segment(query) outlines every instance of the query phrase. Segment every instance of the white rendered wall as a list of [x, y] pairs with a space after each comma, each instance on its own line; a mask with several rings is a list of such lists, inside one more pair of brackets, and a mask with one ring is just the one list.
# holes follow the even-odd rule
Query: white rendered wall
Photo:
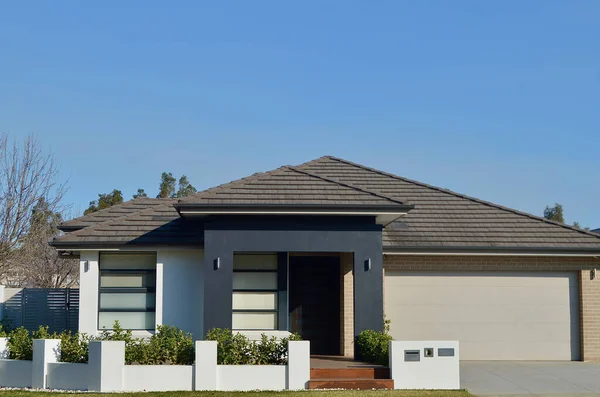
[[99, 251], [82, 251], [80, 255], [80, 272], [79, 323], [79, 332], [85, 333], [89, 335], [95, 335], [98, 330], [98, 298], [99, 276]]
[[3, 337], [1, 338], [0, 339], [0, 359], [9, 359], [10, 353], [8, 349], [8, 347], [7, 338]]
[[123, 391], [189, 391], [193, 390], [193, 366], [169, 365], [148, 365], [144, 366], [136, 365], [126, 365], [123, 369]]
[[[460, 389], [459, 348], [459, 341], [390, 341], [389, 360], [389, 364], [391, 377], [394, 381], [394, 389]], [[407, 351], [419, 351], [419, 361], [405, 361], [405, 353]], [[449, 348], [454, 349], [454, 356], [438, 356], [439, 348]], [[433, 348], [433, 357], [425, 357], [424, 352], [425, 348]]]
[[269, 390], [282, 390], [286, 389], [286, 366], [280, 365], [219, 365], [217, 368], [217, 390], [232, 391]]
[[20, 360], [0, 360], [0, 387], [26, 387], [28, 388], [32, 386], [32, 361]]
[[202, 339], [204, 335], [203, 324], [203, 263], [204, 255], [202, 250], [159, 250], [157, 254], [157, 293], [156, 312], [157, 324], [162, 324], [175, 326], [186, 332], [192, 333], [194, 340]]
[[75, 390], [89, 390], [91, 378], [90, 367], [88, 364], [75, 363], [49, 363], [47, 373], [47, 387], [50, 389]]

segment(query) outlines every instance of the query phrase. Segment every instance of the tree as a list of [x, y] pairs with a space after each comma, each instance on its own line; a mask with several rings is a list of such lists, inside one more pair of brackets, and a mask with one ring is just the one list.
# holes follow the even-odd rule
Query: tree
[[544, 218], [545, 218], [552, 221], [560, 223], [564, 223], [563, 210], [563, 206], [558, 203], [554, 203], [556, 204], [552, 207], [548, 206], [547, 205], [544, 211]]
[[62, 199], [66, 191], [66, 183], [59, 182], [59, 170], [51, 153], [44, 154], [38, 141], [32, 134], [26, 137], [21, 146], [15, 141], [10, 145], [8, 134], [0, 134], [0, 277], [4, 275], [14, 261], [14, 256], [18, 248], [22, 246], [23, 240], [29, 231], [34, 208], [42, 198], [48, 210], [55, 212], [59, 210]]
[[54, 236], [60, 233], [58, 227], [63, 218], [60, 212], [52, 210], [44, 199], [40, 198], [32, 211], [28, 233], [23, 240], [21, 245], [16, 251], [14, 266], [10, 272], [10, 285], [17, 287], [25, 286], [43, 288], [53, 288], [70, 287], [78, 282], [79, 261], [75, 259], [62, 258], [56, 249], [48, 245], [48, 241]]
[[193, 194], [197, 192], [197, 191], [194, 186], [192, 186], [185, 175], [182, 175], [178, 182], [178, 190], [175, 196], [176, 198], [180, 198], [188, 196]]
[[123, 203], [123, 198], [121, 190], [114, 189], [111, 193], [98, 194], [98, 200], [91, 201], [88, 208], [84, 211], [84, 215], [85, 215], [119, 204]]
[[590, 231], [590, 227], [581, 227], [580, 223], [576, 221], [573, 223], [573, 227], [586, 231]]
[[133, 195], [134, 200], [135, 199], [139, 198], [143, 198], [147, 197], [147, 195], [144, 189], [140, 188], [137, 191], [137, 193]]
[[175, 186], [176, 180], [171, 173], [162, 172], [161, 177], [161, 181], [159, 187], [159, 193], [156, 198], [169, 198], [174, 197], [176, 193], [175, 190]]

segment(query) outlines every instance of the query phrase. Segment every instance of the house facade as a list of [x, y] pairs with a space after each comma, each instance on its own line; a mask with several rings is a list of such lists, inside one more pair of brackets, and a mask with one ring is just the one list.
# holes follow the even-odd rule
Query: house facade
[[92, 334], [111, 328], [115, 320], [139, 336], [150, 335], [158, 324], [175, 325], [201, 339], [212, 327], [229, 328], [255, 337], [263, 333], [281, 335], [296, 331], [311, 342], [311, 353], [353, 356], [353, 339], [364, 329], [383, 330], [385, 318], [391, 321], [391, 332], [396, 340], [459, 340], [463, 360], [600, 360], [600, 286], [595, 269], [600, 266], [600, 236], [524, 213], [340, 159], [328, 156], [296, 166], [286, 166], [221, 185], [179, 200], [139, 198], [61, 224], [64, 234], [50, 243], [65, 255], [80, 257], [80, 331]]

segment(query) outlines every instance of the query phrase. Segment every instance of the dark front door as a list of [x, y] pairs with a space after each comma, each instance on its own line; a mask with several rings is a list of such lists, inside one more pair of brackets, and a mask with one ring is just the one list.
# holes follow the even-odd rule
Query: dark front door
[[290, 327], [292, 332], [296, 332], [301, 335], [303, 339], [311, 341], [310, 354], [335, 355], [340, 355], [340, 266], [339, 257], [301, 256], [291, 256], [289, 262], [289, 293]]

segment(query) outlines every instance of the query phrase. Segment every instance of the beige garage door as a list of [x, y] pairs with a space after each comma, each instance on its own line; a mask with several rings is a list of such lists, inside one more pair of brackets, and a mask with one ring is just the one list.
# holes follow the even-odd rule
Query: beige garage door
[[459, 340], [461, 360], [578, 360], [580, 355], [578, 278], [574, 273], [466, 272], [413, 272], [385, 271], [385, 316], [391, 320], [392, 335], [397, 340]]

